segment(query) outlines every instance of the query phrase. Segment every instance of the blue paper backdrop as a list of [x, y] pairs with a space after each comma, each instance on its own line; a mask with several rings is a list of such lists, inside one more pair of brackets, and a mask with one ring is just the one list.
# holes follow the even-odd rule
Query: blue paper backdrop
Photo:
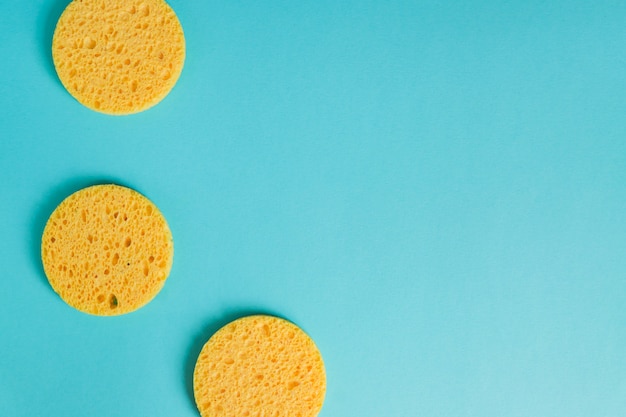
[[[626, 7], [623, 1], [275, 1], [271, 2], [170, 0], [187, 34], [187, 59], [180, 81], [165, 100], [145, 113], [124, 117], [105, 116], [82, 107], [61, 87], [50, 57], [51, 33], [68, 0], [4, 1], [0, 7], [0, 251], [0, 414], [4, 416], [196, 416], [190, 377], [200, 347], [218, 327], [237, 317], [260, 312], [283, 316], [300, 325], [317, 343], [327, 364], [328, 392], [320, 417], [483, 416], [617, 417], [626, 415]], [[84, 186], [110, 181], [136, 188], [161, 207], [175, 238], [175, 264], [164, 289], [151, 304], [133, 314], [114, 318], [91, 317], [67, 307], [48, 285], [39, 259], [40, 237], [48, 216], [63, 198]]]

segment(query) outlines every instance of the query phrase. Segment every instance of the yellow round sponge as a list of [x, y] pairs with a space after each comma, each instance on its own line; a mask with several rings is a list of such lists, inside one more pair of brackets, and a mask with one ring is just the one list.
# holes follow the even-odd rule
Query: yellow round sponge
[[140, 112], [158, 103], [167, 95], [179, 78], [185, 60], [185, 41], [183, 31], [176, 14], [164, 0], [73, 0], [66, 8], [56, 26], [52, 44], [52, 56], [57, 73], [63, 85], [79, 102], [89, 108], [103, 113], [119, 115]]
[[319, 351], [311, 338], [295, 325], [285, 320], [270, 316], [258, 315], [241, 318], [230, 323], [214, 334], [204, 346], [196, 363], [193, 380], [196, 403], [202, 417], [245, 417], [252, 416], [313, 417], [318, 414], [323, 404], [326, 388], [325, 368]]
[[43, 233], [41, 254], [45, 273], [52, 287], [68, 305], [86, 313], [105, 316], [124, 314], [138, 309], [153, 299], [163, 286], [172, 266], [173, 258], [173, 244], [171, 232], [163, 216], [154, 204], [136, 191], [117, 185], [96, 185], [81, 190], [68, 197], [54, 210], [47, 223]]

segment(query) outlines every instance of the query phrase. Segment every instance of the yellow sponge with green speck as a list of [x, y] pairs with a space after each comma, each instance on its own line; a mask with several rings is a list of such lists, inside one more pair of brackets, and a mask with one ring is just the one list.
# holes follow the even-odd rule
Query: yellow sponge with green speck
[[45, 273], [52, 287], [68, 305], [86, 313], [103, 316], [118, 315], [133, 311], [143, 306], [153, 299], [162, 288], [170, 272], [173, 261], [173, 244], [172, 235], [164, 217], [154, 204], [138, 192], [118, 185], [96, 185], [81, 190], [68, 197], [54, 210], [45, 227], [42, 239], [41, 255]]

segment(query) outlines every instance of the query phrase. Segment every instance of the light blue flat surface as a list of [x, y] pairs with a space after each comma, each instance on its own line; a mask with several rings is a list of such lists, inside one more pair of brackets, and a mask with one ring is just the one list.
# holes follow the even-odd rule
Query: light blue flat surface
[[[110, 416], [197, 416], [191, 386], [193, 366], [200, 348], [217, 328], [236, 317], [264, 311], [293, 320], [312, 336], [322, 353], [327, 367], [328, 391], [320, 417], [443, 416], [621, 417], [626, 415], [626, 5], [621, 1], [314, 1], [308, 2], [170, 1], [185, 30], [188, 56], [180, 81], [164, 101], [144, 113], [123, 117], [106, 116], [84, 108], [65, 91], [55, 74], [50, 55], [51, 31], [68, 0], [3, 1], [0, 11], [0, 257], [3, 267], [0, 289], [0, 416]], [[40, 236], [48, 216], [63, 198], [86, 185], [114, 181], [138, 189], [159, 206], [170, 224], [175, 240], [175, 265], [163, 290], [148, 306], [132, 314], [113, 318], [92, 317], [70, 308], [50, 289], [39, 259]]]

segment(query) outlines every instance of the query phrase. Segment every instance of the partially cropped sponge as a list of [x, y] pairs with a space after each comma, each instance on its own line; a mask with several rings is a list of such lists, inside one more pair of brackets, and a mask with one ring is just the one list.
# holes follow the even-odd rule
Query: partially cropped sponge
[[156, 104], [167, 95], [179, 78], [185, 60], [185, 41], [183, 31], [176, 14], [164, 0], [73, 0], [66, 8], [59, 20], [53, 37], [52, 54], [57, 73], [63, 85], [83, 105], [100, 112], [119, 115], [139, 112]]
[[163, 216], [154, 204], [138, 192], [118, 185], [97, 185], [80, 190], [68, 197], [54, 210], [45, 227], [42, 239], [42, 259], [45, 273], [52, 287], [68, 305], [87, 313], [104, 316], [124, 314], [142, 307], [155, 297], [162, 288], [171, 270], [173, 259], [173, 244], [171, 232]]
[[326, 379], [323, 361], [319, 351], [311, 338], [293, 323], [272, 316], [258, 315], [245, 317], [229, 323], [213, 335], [202, 349], [196, 364], [193, 381], [196, 404], [202, 417], [251, 417], [255, 416], [278, 417], [313, 417], [318, 414], [323, 404], [326, 388]]

